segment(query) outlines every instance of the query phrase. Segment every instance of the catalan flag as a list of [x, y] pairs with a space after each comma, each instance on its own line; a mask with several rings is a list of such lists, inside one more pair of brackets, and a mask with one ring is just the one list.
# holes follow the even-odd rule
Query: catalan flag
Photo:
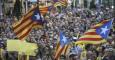
[[68, 0], [60, 0], [60, 2], [62, 5], [63, 6], [67, 6], [67, 4]]
[[36, 25], [40, 26], [38, 27], [42, 27], [42, 26], [44, 22], [44, 20], [42, 20], [41, 14], [38, 7], [37, 6], [33, 8], [26, 14], [26, 15], [21, 18], [21, 20], [13, 25], [13, 30], [17, 37], [21, 40], [22, 40], [28, 35], [32, 28], [33, 27]]
[[40, 9], [40, 13], [43, 15], [47, 13], [49, 11], [49, 7], [41, 7]]
[[61, 6], [67, 6], [67, 0], [53, 0], [54, 4], [54, 7]]
[[69, 52], [71, 47], [70, 44], [66, 44], [68, 45], [65, 45], [63, 52], [62, 50], [62, 55], [66, 56], [66, 54], [67, 56]]
[[79, 40], [75, 43], [77, 44], [81, 43], [92, 44], [99, 44], [107, 41], [105, 40], [108, 36], [112, 25], [112, 20], [103, 20], [103, 21], [96, 25], [95, 25], [90, 29], [86, 32], [85, 31], [84, 35], [79, 38]]
[[63, 51], [64, 51], [65, 48], [66, 50], [65, 46], [67, 43], [68, 42], [67, 39], [63, 34], [63, 32], [60, 32], [60, 40], [58, 44], [57, 45], [56, 52], [54, 58], [55, 60], [59, 60], [58, 59]]

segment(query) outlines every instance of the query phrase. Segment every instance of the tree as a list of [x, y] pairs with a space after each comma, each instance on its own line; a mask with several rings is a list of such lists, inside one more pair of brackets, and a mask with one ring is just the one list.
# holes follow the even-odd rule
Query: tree
[[17, 18], [18, 20], [20, 15], [21, 16], [22, 5], [20, 1], [21, 0], [16, 0], [15, 5], [14, 3], [13, 15], [14, 16], [18, 17]]
[[96, 8], [95, 1], [96, 0], [92, 0], [90, 3], [90, 9], [95, 9]]

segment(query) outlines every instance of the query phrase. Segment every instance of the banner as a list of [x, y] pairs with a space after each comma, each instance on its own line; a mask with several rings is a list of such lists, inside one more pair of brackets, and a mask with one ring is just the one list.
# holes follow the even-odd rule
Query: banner
[[27, 55], [36, 56], [37, 51], [38, 47], [37, 49], [37, 44], [33, 43], [27, 43], [27, 42], [23, 44], [19, 47], [22, 49], [19, 50], [19, 54], [23, 54]]
[[11, 39], [9, 40], [7, 40], [7, 51], [19, 51], [20, 49], [20, 45], [24, 43], [19, 40]]
[[38, 44], [33, 43], [29, 43], [25, 41], [16, 40], [12, 39], [13, 40], [9, 39], [11, 40], [7, 40], [7, 51], [16, 51], [20, 54], [28, 55], [35, 56], [38, 48], [37, 45]]

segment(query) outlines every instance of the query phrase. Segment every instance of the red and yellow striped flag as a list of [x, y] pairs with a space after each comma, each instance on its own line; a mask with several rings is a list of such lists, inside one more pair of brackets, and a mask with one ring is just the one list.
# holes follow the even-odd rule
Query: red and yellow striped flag
[[58, 42], [56, 47], [54, 59], [57, 60], [58, 60], [60, 56], [65, 49], [66, 52], [67, 46], [66, 48], [67, 42], [68, 42], [66, 37], [64, 36], [62, 32], [60, 32], [60, 40]]
[[54, 59], [57, 60], [61, 57], [60, 56], [64, 50], [65, 46], [61, 47], [60, 45], [56, 47], [58, 48], [57, 49], [55, 53]]
[[43, 8], [40, 13], [38, 6], [37, 8], [37, 6], [33, 8], [27, 13], [27, 14], [22, 17], [20, 21], [15, 23], [14, 25], [13, 23], [13, 30], [16, 35], [20, 40], [24, 40], [24, 38], [28, 35], [32, 28], [33, 27], [36, 25], [39, 25], [37, 26], [42, 27], [44, 21], [42, 21], [41, 15], [43, 11], [42, 12]]
[[48, 7], [41, 7], [40, 9], [40, 13], [43, 15], [47, 13], [48, 11]]
[[67, 6], [67, 4], [68, 0], [54, 0], [54, 7], [61, 6]]
[[60, 0], [60, 2], [62, 5], [63, 6], [67, 6], [67, 4], [68, 0]]
[[66, 56], [69, 52], [70, 50], [70, 46], [71, 48], [70, 44], [66, 45], [65, 46], [63, 52], [62, 50], [62, 55]]
[[106, 23], [107, 22], [109, 21], [107, 20], [103, 20], [101, 23], [97, 24], [92, 27], [90, 28], [92, 29], [90, 29], [84, 33], [84, 35], [80, 37], [78, 41], [77, 40], [76, 44], [85, 44], [83, 43], [88, 44], [98, 44], [106, 42], [106, 40], [102, 38], [99, 34], [96, 33], [96, 29], [100, 27]]

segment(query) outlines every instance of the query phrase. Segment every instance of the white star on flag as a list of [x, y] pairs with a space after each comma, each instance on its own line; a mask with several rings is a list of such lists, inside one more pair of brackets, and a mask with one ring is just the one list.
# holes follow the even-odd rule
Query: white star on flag
[[105, 28], [101, 28], [102, 32], [101, 30], [101, 34], [105, 34], [107, 30], [108, 31], [109, 30], [106, 25]]
[[39, 20], [40, 19], [40, 15], [38, 14], [34, 16], [37, 18], [35, 19]]
[[62, 40], [65, 45], [66, 42], [67, 41], [65, 36], [64, 35]]

